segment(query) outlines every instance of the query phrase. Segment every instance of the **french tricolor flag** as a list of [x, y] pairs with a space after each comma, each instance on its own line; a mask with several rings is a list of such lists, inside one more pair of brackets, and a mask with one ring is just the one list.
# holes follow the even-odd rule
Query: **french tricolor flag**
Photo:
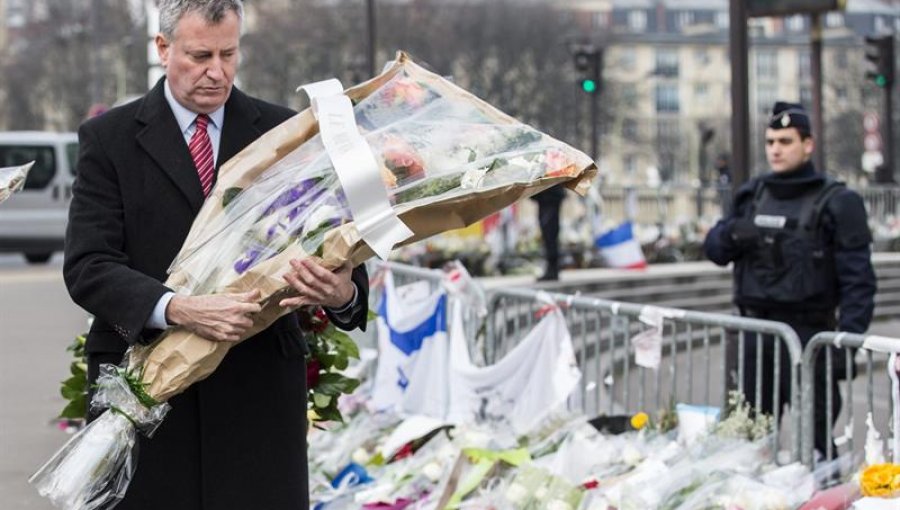
[[645, 268], [647, 264], [639, 243], [634, 236], [631, 222], [625, 222], [619, 226], [603, 234], [596, 239], [595, 244], [609, 267], [634, 269]]

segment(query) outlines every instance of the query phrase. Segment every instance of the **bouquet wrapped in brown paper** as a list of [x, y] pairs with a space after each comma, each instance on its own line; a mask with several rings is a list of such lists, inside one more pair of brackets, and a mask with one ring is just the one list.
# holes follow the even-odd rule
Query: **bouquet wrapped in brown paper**
[[[289, 259], [317, 256], [333, 268], [348, 261], [356, 265], [395, 246], [466, 226], [521, 199], [560, 183], [583, 195], [597, 171], [589, 156], [508, 116], [441, 77], [418, 66], [402, 53], [380, 76], [335, 96], [314, 85], [308, 89], [313, 106], [262, 136], [220, 168], [218, 179], [170, 270], [167, 285], [179, 293], [200, 294], [261, 290], [263, 306], [246, 338], [266, 328], [290, 310], [277, 305], [291, 291], [282, 277], [290, 268]], [[165, 401], [213, 372], [234, 343], [209, 341], [181, 328], [173, 328], [152, 345], [132, 348], [126, 365], [99, 382], [98, 398], [112, 409], [70, 441], [31, 480], [45, 496], [64, 508], [93, 508], [124, 494], [132, 467], [121, 458], [134, 440], [135, 426], [150, 432], [164, 416]], [[104, 454], [80, 451], [97, 423], [111, 439]], [[123, 384], [133, 393], [120, 404]], [[341, 101], [345, 102], [350, 121], [341, 117]], [[106, 388], [116, 388], [117, 396], [107, 395]]]

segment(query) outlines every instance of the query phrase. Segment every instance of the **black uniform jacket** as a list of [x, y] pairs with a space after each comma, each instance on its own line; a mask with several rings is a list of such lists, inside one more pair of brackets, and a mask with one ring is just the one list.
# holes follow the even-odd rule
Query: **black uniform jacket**
[[[839, 321], [838, 326], [841, 331], [863, 333], [868, 327], [873, 314], [876, 280], [871, 261], [871, 236], [867, 223], [867, 215], [861, 197], [855, 191], [845, 188], [830, 198], [823, 212], [822, 225], [825, 239], [832, 243], [834, 258], [834, 274], [829, 277], [838, 299]], [[745, 216], [752, 202], [758, 181], [767, 186], [771, 193], [780, 199], [788, 199], [799, 196], [812, 186], [820, 186], [826, 177], [817, 173], [811, 163], [807, 163], [796, 170], [783, 173], [771, 173], [755, 178], [741, 186], [735, 195], [733, 206], [729, 215], [718, 222], [708, 233], [704, 243], [705, 254], [712, 262], [723, 266], [740, 259], [743, 255], [742, 250], [733, 242], [730, 233], [735, 221]], [[736, 289], [736, 304], [740, 304], [740, 289]]]
[[[129, 344], [152, 339], [158, 333], [143, 327], [160, 297], [169, 290], [163, 284], [166, 271], [181, 246], [205, 198], [186, 143], [165, 97], [162, 79], [145, 97], [85, 122], [79, 130], [80, 153], [66, 240], [64, 277], [73, 300], [96, 317], [85, 345], [90, 359], [122, 353]], [[171, 411], [152, 439], [141, 438], [136, 475], [119, 509], [295, 509], [307, 506], [305, 347], [296, 317], [291, 313], [263, 332], [233, 348], [213, 375], [170, 400]], [[295, 112], [250, 97], [234, 88], [226, 104], [218, 161], [223, 163], [268, 130], [292, 116]], [[346, 330], [365, 324], [368, 284], [364, 266], [352, 273], [359, 292], [359, 304], [348, 321], [335, 323]]]

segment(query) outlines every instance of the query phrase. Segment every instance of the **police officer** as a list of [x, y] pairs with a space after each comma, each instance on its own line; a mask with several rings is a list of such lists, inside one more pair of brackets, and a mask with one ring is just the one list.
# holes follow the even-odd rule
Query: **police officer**
[[[810, 159], [815, 147], [808, 115], [801, 105], [777, 101], [765, 135], [765, 152], [771, 172], [751, 180], [738, 189], [729, 213], [710, 230], [704, 244], [706, 256], [719, 266], [734, 262], [734, 301], [742, 315], [787, 323], [795, 330], [804, 346], [818, 332], [837, 329], [855, 333], [865, 333], [872, 318], [876, 280], [871, 261], [870, 245], [872, 240], [862, 199], [856, 192], [816, 171]], [[757, 349], [762, 349], [761, 407], [764, 413], [773, 412], [774, 344], [746, 335], [743, 386], [748, 403], [756, 403], [756, 371]], [[834, 363], [831, 386], [833, 398], [832, 416], [826, 416], [826, 363], [820, 358], [816, 362], [815, 447], [823, 455], [826, 451], [826, 430], [832, 427], [840, 411], [842, 401], [836, 380], [847, 376], [843, 358]], [[780, 403], [790, 402], [790, 366], [786, 348], [781, 350]]]

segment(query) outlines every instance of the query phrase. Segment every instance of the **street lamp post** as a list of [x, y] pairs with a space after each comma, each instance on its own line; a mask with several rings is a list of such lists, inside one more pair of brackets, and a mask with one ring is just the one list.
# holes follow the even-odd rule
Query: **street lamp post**
[[375, 4], [375, 0], [366, 0], [367, 8], [368, 43], [368, 57], [369, 77], [374, 77], [376, 73], [376, 66], [375, 62], [376, 56], [376, 25]]

